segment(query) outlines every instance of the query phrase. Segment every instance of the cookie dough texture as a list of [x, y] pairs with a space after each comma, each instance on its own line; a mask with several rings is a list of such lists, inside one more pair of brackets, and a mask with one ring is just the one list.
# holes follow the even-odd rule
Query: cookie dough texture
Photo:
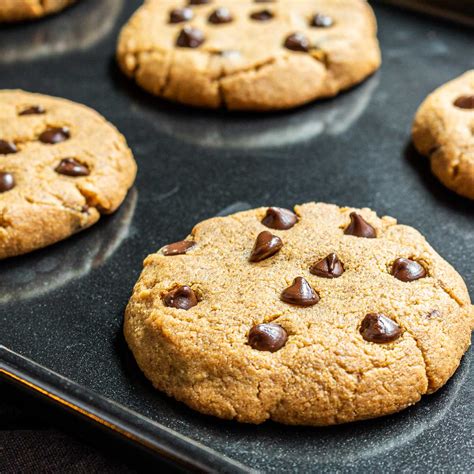
[[474, 96], [474, 69], [459, 77], [445, 84], [430, 94], [417, 111], [412, 131], [414, 144], [420, 153], [430, 158], [432, 171], [444, 185], [459, 194], [474, 200], [474, 108], [465, 108], [457, 107], [454, 103], [459, 97], [468, 96]]
[[27, 20], [39, 18], [59, 11], [74, 3], [76, 0], [0, 0], [0, 22], [7, 22]]
[[[223, 106], [232, 109], [263, 110], [291, 108], [319, 98], [330, 97], [360, 82], [379, 68], [381, 60], [376, 33], [376, 21], [371, 9], [365, 0], [280, 0], [269, 3], [259, 3], [252, 0], [213, 0], [204, 5], [192, 5], [194, 18], [190, 22], [169, 24], [169, 11], [184, 5], [180, 0], [148, 0], [134, 15], [122, 31], [119, 39], [117, 57], [121, 69], [147, 91], [164, 98], [196, 106], [215, 108]], [[176, 47], [177, 37], [185, 25], [190, 25], [204, 32], [205, 42], [197, 48]], [[308, 52], [293, 51], [284, 47], [285, 38], [296, 32], [304, 34], [314, 47]], [[233, 17], [233, 22], [217, 25], [209, 23], [208, 18], [215, 9], [227, 6]], [[327, 28], [310, 26], [311, 18], [318, 12], [332, 17], [334, 24]], [[262, 10], [270, 10], [275, 17], [267, 21], [251, 20], [248, 15]]]
[[[281, 238], [284, 245], [277, 255], [257, 263], [249, 263], [248, 259], [257, 235], [266, 228], [261, 222], [266, 210], [262, 208], [205, 221], [196, 226], [189, 237], [197, 243], [185, 255], [165, 256], [161, 251], [146, 258], [143, 272], [135, 287], [125, 315], [124, 331], [126, 339], [141, 369], [157, 388], [203, 413], [243, 422], [260, 423], [270, 419], [287, 424], [328, 425], [375, 417], [396, 412], [419, 401], [422, 395], [436, 391], [450, 378], [469, 345], [474, 313], [465, 284], [457, 272], [434, 251], [419, 232], [388, 217], [379, 218], [369, 208], [357, 211], [377, 230], [377, 238], [370, 239], [344, 235], [352, 209], [319, 203], [310, 203], [295, 207], [299, 222], [287, 231], [269, 230]], [[365, 315], [372, 312], [382, 312], [398, 323], [404, 332], [396, 341], [384, 344], [367, 342], [360, 334], [360, 324]], [[284, 347], [273, 353], [252, 349], [248, 343], [248, 332], [254, 325], [270, 321], [281, 325], [290, 335]], [[320, 295], [319, 303], [307, 308], [290, 305], [279, 300], [280, 293], [298, 276], [303, 276]], [[399, 257], [416, 258], [428, 271], [428, 277], [407, 283], [394, 278], [389, 271], [391, 263]], [[189, 285], [199, 297], [199, 303], [187, 311], [164, 306], [163, 294], [177, 285]], [[309, 272], [310, 265], [335, 251], [346, 269], [341, 277], [330, 279], [317, 277]]]
[[[16, 183], [13, 189], [0, 193], [0, 259], [26, 253], [54, 243], [90, 226], [99, 220], [100, 215], [114, 212], [122, 202], [134, 181], [136, 173], [136, 164], [123, 136], [98, 113], [85, 106], [63, 99], [13, 90], [2, 90], [0, 94], [0, 140], [16, 143], [17, 153], [0, 154], [0, 172], [12, 174]], [[56, 170], [61, 161], [67, 158], [72, 158], [89, 169], [89, 176], [71, 176], [60, 174]], [[44, 131], [54, 127], [68, 127], [71, 138], [56, 144], [47, 144], [40, 141], [39, 137]], [[40, 105], [44, 110], [43, 114], [20, 115], [23, 110]]]

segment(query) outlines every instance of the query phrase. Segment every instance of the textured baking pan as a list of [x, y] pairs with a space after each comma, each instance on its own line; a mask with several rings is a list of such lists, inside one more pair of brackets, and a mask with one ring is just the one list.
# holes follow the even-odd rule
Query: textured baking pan
[[[455, 376], [442, 390], [400, 414], [365, 422], [330, 428], [297, 428], [268, 423], [257, 427], [205, 417], [153, 390], [137, 368], [123, 340], [121, 329], [124, 308], [145, 256], [166, 243], [184, 237], [196, 222], [211, 216], [262, 205], [290, 205], [313, 200], [371, 208], [418, 228], [439, 252], [459, 270], [472, 290], [474, 283], [474, 209], [472, 203], [446, 190], [430, 173], [427, 161], [412, 150], [409, 133], [412, 117], [421, 100], [438, 85], [473, 67], [471, 29], [376, 3], [384, 61], [382, 70], [363, 84], [333, 100], [310, 105], [294, 111], [270, 115], [234, 114], [194, 110], [152, 99], [121, 76], [113, 61], [117, 30], [141, 2], [129, 0], [98, 24], [93, 18], [98, 2], [86, 0], [62, 14], [37, 23], [0, 27], [0, 88], [20, 88], [69, 98], [93, 106], [121, 129], [133, 149], [140, 167], [137, 182], [120, 211], [93, 228], [51, 248], [0, 263], [0, 345], [1, 375], [12, 381], [121, 437], [191, 469], [237, 472], [253, 469], [272, 472], [293, 471], [468, 471], [472, 466], [472, 397], [474, 381], [468, 353]], [[66, 36], [57, 35], [68, 24]]]

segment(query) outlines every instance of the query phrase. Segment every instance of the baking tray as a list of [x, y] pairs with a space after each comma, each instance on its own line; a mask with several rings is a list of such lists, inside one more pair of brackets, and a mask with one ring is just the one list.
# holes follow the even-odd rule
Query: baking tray
[[[474, 283], [474, 208], [472, 203], [445, 189], [430, 173], [427, 160], [417, 155], [410, 144], [410, 126], [416, 108], [431, 89], [473, 67], [473, 30], [375, 3], [384, 58], [382, 70], [361, 85], [335, 99], [312, 104], [291, 112], [256, 115], [195, 110], [151, 98], [122, 76], [114, 64], [114, 47], [119, 28], [139, 5], [139, 0], [115, 2], [85, 0], [63, 14], [35, 23], [0, 28], [0, 88], [19, 88], [64, 97], [90, 105], [111, 120], [126, 136], [140, 166], [137, 181], [120, 211], [87, 231], [47, 249], [0, 263], [0, 371], [2, 377], [46, 398], [114, 434], [189, 469], [225, 472], [263, 471], [267, 472], [446, 471], [469, 471], [472, 467], [472, 395], [474, 387], [470, 353], [465, 356], [457, 373], [442, 390], [401, 413], [371, 421], [326, 428], [288, 427], [269, 422], [260, 426], [244, 425], [200, 415], [153, 389], [139, 371], [120, 333], [124, 309], [145, 257], [166, 243], [183, 238], [201, 219], [257, 206], [272, 205], [287, 206], [313, 200], [376, 209], [378, 213], [396, 216], [402, 223], [416, 226], [442, 255], [459, 270], [471, 290]], [[100, 9], [106, 6], [111, 18]]]

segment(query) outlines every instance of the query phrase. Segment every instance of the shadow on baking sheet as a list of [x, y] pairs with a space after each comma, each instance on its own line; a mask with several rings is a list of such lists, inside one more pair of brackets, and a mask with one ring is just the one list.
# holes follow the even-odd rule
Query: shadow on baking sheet
[[75, 279], [80, 278], [101, 265], [110, 258], [129, 234], [130, 225], [135, 211], [138, 193], [133, 187], [119, 210], [113, 216], [103, 216], [96, 225], [71, 238], [44, 249], [39, 250], [27, 255], [5, 260], [0, 263], [0, 303], [24, 300], [42, 295], [52, 291]]
[[474, 203], [469, 199], [459, 195], [447, 188], [436, 178], [431, 171], [430, 166], [429, 159], [419, 154], [411, 141], [405, 146], [404, 153], [404, 157], [411, 167], [417, 174], [421, 182], [438, 202], [444, 206], [450, 208], [455, 209], [457, 213], [463, 214], [467, 217], [474, 217]]
[[114, 26], [124, 5], [124, 0], [86, 0], [79, 3], [62, 12], [43, 19], [27, 22], [4, 25], [0, 26], [2, 34], [2, 41], [0, 45], [0, 63], [13, 63], [19, 61], [29, 61], [90, 48], [103, 39], [110, 33]]
[[[289, 452], [294, 452], [296, 456], [321, 464], [343, 465], [347, 466], [373, 456], [381, 456], [410, 442], [427, 431], [432, 436], [436, 427], [447, 415], [468, 375], [472, 354], [466, 354], [458, 370], [443, 388], [434, 394], [424, 397], [419, 403], [396, 414], [376, 419], [328, 427], [299, 427], [282, 425], [271, 421], [257, 426], [222, 420], [195, 412], [183, 404], [155, 390], [139, 369], [120, 331], [114, 341], [115, 351], [118, 356], [121, 371], [132, 387], [130, 397], [140, 396], [140, 411], [150, 418], [191, 437], [197, 430], [204, 439], [208, 436], [216, 436], [229, 447], [240, 444], [240, 448], [236, 447], [236, 453], [245, 445], [252, 445], [252, 451], [263, 457], [268, 456], [268, 463], [275, 463], [279, 457], [278, 445], [285, 446], [280, 455], [287, 456]], [[285, 463], [292, 463], [291, 459], [279, 459]], [[243, 462], [250, 462], [250, 459], [238, 459]]]
[[307, 105], [292, 110], [267, 113], [251, 113], [201, 109], [174, 103], [155, 97], [139, 88], [133, 81], [125, 77], [113, 60], [110, 66], [110, 77], [118, 88], [132, 99], [131, 111], [142, 117], [146, 118], [156, 131], [186, 142], [204, 147], [214, 148], [255, 149], [288, 146], [308, 141], [322, 134], [335, 136], [344, 133], [356, 122], [366, 109], [374, 92], [379, 84], [379, 73], [352, 89], [339, 95], [336, 100], [330, 99]]

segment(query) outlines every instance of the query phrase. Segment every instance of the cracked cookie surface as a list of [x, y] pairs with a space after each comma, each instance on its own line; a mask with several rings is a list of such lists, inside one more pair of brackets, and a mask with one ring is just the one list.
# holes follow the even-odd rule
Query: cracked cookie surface
[[0, 5], [0, 22], [7, 22], [27, 20], [38, 18], [57, 12], [72, 4], [77, 0], [1, 0]]
[[372, 210], [343, 208], [324, 203], [310, 203], [295, 207], [294, 213], [277, 208], [261, 208], [201, 222], [184, 241], [168, 245], [147, 258], [125, 313], [124, 334], [139, 366], [155, 387], [200, 412], [243, 422], [260, 423], [270, 419], [287, 424], [328, 425], [369, 418], [393, 413], [419, 401], [421, 396], [438, 390], [455, 371], [470, 342], [474, 313], [465, 284], [456, 271], [433, 250], [419, 232], [388, 217], [379, 218]]
[[179, 0], [148, 0], [133, 16], [121, 32], [118, 44], [117, 57], [121, 69], [147, 91], [170, 100], [203, 107], [255, 110], [267, 110], [291, 108], [319, 98], [330, 97], [358, 83], [374, 72], [380, 65], [380, 52], [376, 36], [376, 22], [372, 11], [365, 0], [316, 0], [259, 2], [252, 0], [210, 0], [201, 4]]
[[114, 212], [122, 202], [134, 181], [136, 173], [136, 164], [123, 136], [99, 114], [88, 107], [62, 99], [21, 91], [5, 90], [0, 92], [0, 259], [22, 254], [50, 245], [92, 225], [99, 220], [100, 215]]
[[430, 158], [432, 171], [444, 185], [459, 194], [474, 200], [474, 69], [443, 85], [428, 96], [417, 111], [412, 132], [414, 145], [420, 153]]

